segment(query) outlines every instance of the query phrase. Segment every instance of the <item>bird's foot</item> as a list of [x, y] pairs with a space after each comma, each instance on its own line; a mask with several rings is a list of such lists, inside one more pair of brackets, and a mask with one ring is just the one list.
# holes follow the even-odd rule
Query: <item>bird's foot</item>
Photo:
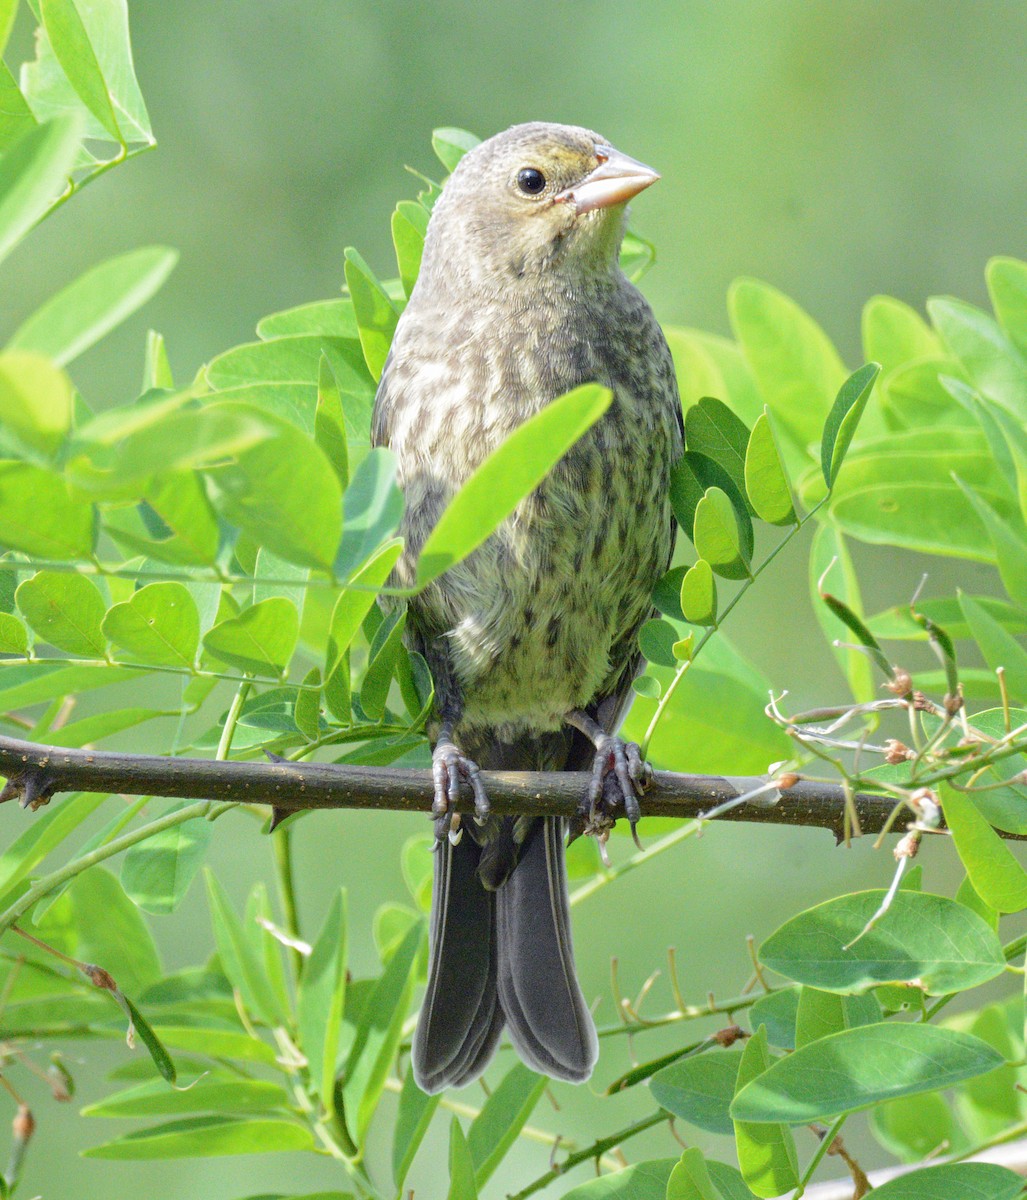
[[642, 816], [639, 800], [651, 781], [652, 770], [642, 757], [640, 748], [635, 742], [626, 742], [621, 738], [603, 733], [595, 737], [596, 750], [590, 784], [579, 808], [579, 818], [585, 822], [584, 832], [596, 836], [603, 843], [620, 810], [627, 819], [636, 845], [642, 849], [637, 833], [637, 825]]
[[469, 785], [474, 798], [475, 820], [482, 824], [490, 813], [490, 804], [476, 763], [462, 754], [449, 738], [443, 738], [436, 744], [432, 758], [432, 768], [434, 787], [432, 813], [435, 823], [435, 833], [438, 843], [448, 838], [454, 846], [462, 838], [461, 816], [456, 810], [462, 782]]

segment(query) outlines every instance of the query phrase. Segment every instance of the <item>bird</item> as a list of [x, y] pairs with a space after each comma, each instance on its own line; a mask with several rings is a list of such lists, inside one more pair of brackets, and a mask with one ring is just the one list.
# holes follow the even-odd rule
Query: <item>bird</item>
[[[681, 409], [671, 354], [652, 309], [618, 266], [628, 201], [660, 176], [586, 128], [545, 122], [514, 125], [475, 146], [456, 164], [431, 212], [418, 277], [399, 319], [374, 401], [371, 443], [392, 449], [405, 502], [401, 531], [405, 543], [392, 582], [410, 588], [421, 548], [448, 503], [479, 465], [523, 422], [578, 385], [596, 381], [614, 394], [607, 410], [479, 548], [410, 599], [404, 637], [430, 667], [435, 689], [431, 739], [436, 834], [427, 985], [412, 1045], [411, 1064], [417, 1086], [429, 1094], [465, 1085], [486, 1069], [505, 1027], [523, 1063], [552, 1078], [581, 1083], [590, 1076], [599, 1053], [594, 1023], [577, 979], [571, 936], [562, 818], [491, 815], [482, 770], [591, 770], [579, 821], [621, 808], [635, 826], [647, 769], [636, 746], [615, 735], [641, 665], [638, 630], [653, 614], [652, 588], [670, 564], [676, 530], [669, 499], [670, 472], [684, 445]], [[465, 787], [474, 797], [474, 815], [461, 818], [454, 806]]]

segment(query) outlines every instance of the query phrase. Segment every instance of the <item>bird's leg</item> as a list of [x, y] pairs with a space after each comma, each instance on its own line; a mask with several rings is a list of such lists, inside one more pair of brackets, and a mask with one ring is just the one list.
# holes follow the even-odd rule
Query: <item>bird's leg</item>
[[596, 749], [591, 781], [579, 808], [579, 817], [585, 821], [587, 829], [598, 827], [615, 815], [610, 809], [620, 807], [628, 820], [634, 840], [641, 850], [636, 828], [641, 816], [639, 797], [648, 785], [652, 772], [643, 759], [638, 745], [606, 732], [598, 722], [582, 711], [574, 710], [565, 717], [565, 722], [588, 737]]
[[469, 785], [473, 794], [476, 820], [482, 824], [488, 816], [490, 807], [477, 764], [463, 754], [453, 742], [453, 731], [460, 715], [459, 706], [451, 704], [443, 709], [441, 725], [432, 756], [432, 767], [434, 790], [432, 813], [435, 820], [435, 831], [438, 842], [448, 837], [455, 846], [462, 835], [460, 814], [455, 811], [462, 781]]

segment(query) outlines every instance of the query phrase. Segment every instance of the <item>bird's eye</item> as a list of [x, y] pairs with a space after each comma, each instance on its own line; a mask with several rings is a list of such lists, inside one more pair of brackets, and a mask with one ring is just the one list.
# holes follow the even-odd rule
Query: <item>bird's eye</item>
[[517, 177], [517, 185], [522, 192], [531, 195], [537, 195], [543, 191], [546, 185], [546, 179], [542, 172], [535, 168], [524, 168], [519, 171]]

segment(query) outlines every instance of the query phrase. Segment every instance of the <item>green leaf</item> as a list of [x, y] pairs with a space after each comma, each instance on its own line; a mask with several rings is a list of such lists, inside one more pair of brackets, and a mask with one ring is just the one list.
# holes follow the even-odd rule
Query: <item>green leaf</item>
[[319, 668], [314, 667], [309, 670], [303, 680], [303, 685], [298, 692], [294, 708], [294, 719], [297, 728], [309, 742], [315, 741], [321, 732], [321, 716], [320, 712], [321, 692], [321, 674]]
[[67, 364], [119, 325], [146, 302], [162, 285], [175, 265], [179, 254], [164, 246], [148, 246], [117, 256], [91, 268], [47, 301], [19, 326], [8, 342], [7, 350], [33, 351], [50, 358], [57, 367]]
[[177, 1025], [159, 1025], [157, 1031], [164, 1044], [192, 1053], [202, 1054], [215, 1059], [238, 1059], [260, 1063], [269, 1066], [276, 1066], [276, 1054], [273, 1048], [256, 1037], [230, 1029]]
[[674, 362], [683, 409], [687, 409], [705, 395], [717, 396], [725, 399], [736, 413], [749, 424], [756, 420], [765, 407], [756, 383], [738, 344], [733, 340], [694, 329], [665, 327], [664, 331]]
[[261, 1017], [270, 1025], [276, 1024], [278, 1016], [276, 999], [263, 968], [223, 887], [211, 870], [207, 869], [205, 873], [208, 903], [221, 966], [232, 985], [239, 993], [243, 1003], [250, 1013]]
[[953, 385], [964, 386], [958, 378], [962, 373], [958, 362], [939, 356], [917, 359], [886, 373], [878, 382], [876, 396], [884, 424], [892, 430], [926, 429], [935, 426], [950, 428], [960, 427], [971, 428], [975, 425], [973, 407], [965, 404], [955, 392]]
[[987, 399], [994, 402], [1019, 421], [1027, 420], [1027, 362], [990, 315], [971, 305], [949, 297], [935, 297], [927, 300], [927, 310], [946, 348], [961, 364], [974, 387]]
[[226, 517], [258, 542], [283, 558], [305, 566], [330, 568], [334, 561], [342, 529], [342, 494], [337, 474], [321, 450], [299, 430], [283, 424], [275, 435], [239, 452], [233, 463], [209, 471], [219, 493], [218, 506]]
[[[147, 334], [144, 362], [143, 383], [143, 390], [160, 389], [168, 391], [174, 391], [174, 381], [169, 362], [164, 337], [153, 330], [149, 330]], [[169, 270], [173, 267], [177, 257], [177, 252], [172, 252], [175, 256], [170, 265]], [[151, 252], [157, 248], [146, 248]], [[111, 260], [107, 266], [118, 260]]]
[[370, 719], [376, 721], [383, 717], [391, 683], [402, 648], [402, 638], [406, 623], [406, 609], [397, 609], [392, 612], [381, 625], [371, 645], [368, 664], [360, 689], [360, 706]]
[[702, 398], [685, 412], [685, 442], [690, 452], [698, 452], [713, 460], [726, 472], [740, 493], [745, 494], [745, 459], [750, 435], [747, 427], [725, 403], [712, 397]]
[[327, 356], [322, 354], [319, 364], [317, 399], [314, 422], [315, 442], [323, 452], [336, 474], [341, 488], [345, 489], [349, 482], [349, 464], [344, 412], [339, 388]]
[[409, 1169], [429, 1127], [432, 1118], [441, 1099], [441, 1094], [427, 1095], [420, 1090], [414, 1080], [412, 1071], [408, 1070], [405, 1074], [400, 1094], [392, 1148], [392, 1165], [394, 1182], [397, 1195], [401, 1194]]
[[997, 257], [988, 261], [986, 276], [993, 308], [1005, 334], [1023, 355], [1027, 356], [1027, 263], [1012, 258]]
[[942, 790], [943, 809], [960, 857], [976, 892], [991, 907], [1002, 913], [1020, 912], [1027, 907], [1027, 874], [1007, 845], [995, 832], [968, 795], [944, 784]]
[[1022, 1195], [1023, 1181], [1019, 1176], [1003, 1167], [987, 1163], [960, 1163], [921, 1168], [888, 1181], [874, 1188], [874, 1200], [953, 1200], [957, 1197], [961, 1200], [1013, 1200]]
[[[111, 410], [112, 436], [123, 435], [109, 465], [121, 480], [142, 478], [172, 470], [208, 469], [232, 456], [242, 456], [246, 451], [274, 441], [275, 424], [253, 407], [226, 402], [183, 410], [181, 396], [166, 397], [162, 394], [150, 407], [154, 420], [145, 420], [146, 409]], [[102, 417], [81, 433], [86, 439]]]
[[[996, 556], [986, 535], [982, 520], [954, 477], [973, 487], [1003, 519], [1020, 521], [1016, 499], [996, 467], [994, 454], [976, 429], [931, 428], [892, 433], [884, 440], [862, 442], [850, 456], [832, 492], [830, 515], [839, 528], [865, 541], [936, 554], [952, 555], [992, 563]], [[803, 503], [815, 503], [820, 495], [804, 486]]]
[[160, 831], [130, 849], [122, 865], [121, 882], [130, 899], [147, 913], [160, 914], [174, 911], [182, 901], [205, 856], [211, 840], [213, 825], [201, 816]]
[[83, 103], [116, 142], [124, 143], [105, 80], [88, 34], [73, 0], [39, 0], [40, 16], [51, 47], [67, 78]]
[[612, 400], [612, 391], [588, 383], [547, 404], [542, 410], [519, 426], [475, 471], [447, 506], [423, 547], [417, 569], [417, 584], [422, 587], [476, 549], [538, 484], [573, 444], [605, 413]]
[[826, 420], [821, 442], [821, 465], [823, 477], [828, 488], [832, 487], [851, 443], [881, 368], [878, 363], [868, 363], [850, 375], [840, 389]]
[[705, 559], [700, 558], [687, 572], [682, 579], [680, 594], [680, 607], [685, 620], [698, 625], [707, 626], [716, 624], [717, 610], [717, 596], [716, 585], [710, 565]]
[[134, 593], [129, 601], [113, 606], [103, 619], [102, 632], [111, 643], [124, 651], [123, 657], [134, 661], [192, 669], [199, 643], [200, 628], [198, 611], [192, 596], [183, 584], [175, 582], [150, 583]]
[[480, 143], [480, 139], [463, 129], [451, 127], [439, 127], [432, 132], [432, 148], [446, 170], [451, 173], [456, 167], [462, 157]]
[[335, 1113], [335, 1075], [342, 1016], [345, 1002], [347, 959], [347, 898], [345, 889], [341, 889], [334, 897], [322, 928], [302, 971], [297, 999], [297, 1016], [300, 1046], [307, 1058], [312, 1079], [318, 1091], [325, 1111], [329, 1114]]
[[[790, 756], [790, 740], [764, 714], [770, 682], [750, 665], [722, 634], [705, 645], [703, 655], [688, 668], [667, 705], [665, 718], [658, 724], [650, 745], [652, 761], [667, 770], [720, 774], [765, 773], [768, 764]], [[656, 709], [652, 700], [638, 696], [631, 708], [624, 727], [624, 736], [640, 742]], [[670, 669], [654, 667], [650, 673], [665, 687], [674, 674]]]
[[61, 445], [71, 425], [73, 401], [73, 388], [67, 376], [39, 354], [17, 351], [0, 355], [0, 421], [26, 445], [47, 455], [53, 455]]
[[974, 887], [968, 874], [958, 888], [955, 897], [956, 901], [976, 912], [991, 928], [998, 930], [999, 913], [982, 899]]
[[345, 523], [334, 566], [337, 577], [347, 578], [381, 545], [394, 535], [402, 519], [404, 500], [396, 483], [397, 461], [392, 451], [384, 447], [374, 447], [356, 469], [344, 496]]
[[362, 1009], [345, 1069], [344, 1102], [348, 1123], [358, 1145], [363, 1146], [370, 1121], [375, 1111], [402, 1034], [414, 983], [414, 967], [424, 934], [424, 927], [420, 923], [411, 929], [386, 966]]
[[23, 622], [13, 615], [5, 612], [0, 612], [0, 653], [23, 656], [27, 653], [28, 645], [28, 633]]
[[660, 579], [653, 590], [653, 602], [658, 611], [679, 621], [685, 620], [681, 610], [680, 599], [682, 583], [687, 570], [684, 565], [670, 568]]
[[884, 1148], [904, 1162], [915, 1163], [944, 1146], [952, 1150], [959, 1140], [956, 1124], [949, 1106], [941, 1096], [935, 1093], [927, 1093], [913, 1097], [905, 1097], [875, 1106], [870, 1115], [870, 1122], [873, 1133]]
[[453, 1116], [450, 1129], [449, 1168], [450, 1186], [446, 1200], [477, 1200], [478, 1192], [475, 1181], [474, 1166], [469, 1147], [457, 1118]]
[[[597, 1177], [579, 1185], [564, 1194], [561, 1200], [667, 1200], [669, 1179], [679, 1164], [679, 1159], [667, 1158], [639, 1162], [619, 1171]], [[721, 1200], [714, 1194], [713, 1198], [703, 1197], [701, 1192], [690, 1195], [686, 1192], [674, 1196], [674, 1200]]]
[[409, 299], [419, 272], [428, 220], [428, 214], [421, 204], [409, 201], [401, 201], [392, 215], [391, 224], [392, 237], [399, 273], [404, 292]]
[[822, 586], [826, 583], [840, 596], [849, 611], [859, 614], [862, 610], [859, 580], [844, 536], [832, 523], [824, 522], [814, 535], [809, 557], [810, 587], [815, 615], [845, 675], [854, 699], [861, 703], [875, 697], [871, 663], [860, 651], [832, 646], [835, 640], [849, 641], [847, 627], [835, 612], [819, 601]]
[[73, 573], [41, 571], [19, 585], [16, 592], [17, 604], [26, 621], [39, 638], [71, 654], [93, 658], [104, 657], [106, 653], [106, 640], [101, 628], [105, 610], [104, 601], [98, 589], [89, 578]]
[[1006, 1064], [991, 1072], [966, 1082], [960, 1089], [956, 1100], [962, 1123], [975, 1143], [1001, 1135], [1011, 1124], [1018, 1124], [1023, 1120], [1018, 1062], [1023, 1054], [1022, 1032], [1024, 1011], [1022, 997], [1014, 996], [1004, 1003], [989, 1005], [974, 1015], [966, 1031], [988, 1043], [1006, 1060]]
[[687, 450], [671, 470], [670, 501], [677, 520], [686, 534], [694, 539], [694, 522], [696, 510], [707, 489], [714, 487], [719, 488], [729, 497], [734, 508], [741, 540], [742, 555], [747, 561], [751, 559], [754, 546], [754, 535], [748, 505], [743, 492], [720, 465], [705, 455]]
[[[126, 0], [74, 0], [118, 117], [119, 128], [128, 140], [153, 144], [148, 115], [134, 74]], [[43, 30], [37, 34], [37, 61], [23, 66], [22, 77], [27, 95], [37, 116], [42, 118], [71, 112], [88, 115], [84, 136], [104, 140], [106, 132], [102, 124], [90, 114], [58, 62]]]
[[365, 563], [352, 579], [353, 586], [343, 590], [335, 605], [330, 622], [325, 671], [326, 682], [333, 675], [375, 601], [375, 590], [384, 586], [402, 550], [402, 542], [397, 539], [386, 544]]
[[888, 909], [868, 932], [861, 933], [879, 908], [886, 892], [876, 889], [839, 897], [803, 911], [784, 924], [760, 946], [760, 960], [769, 968], [799, 982], [833, 992], [859, 992], [882, 982], [916, 983], [932, 994], [966, 990], [999, 975], [1006, 964], [997, 936], [979, 916], [950, 899], [932, 894], [898, 891]]
[[275, 1109], [290, 1109], [293, 1100], [281, 1085], [268, 1081], [239, 1078], [222, 1074], [210, 1074], [200, 1078], [187, 1088], [171, 1089], [161, 1080], [153, 1080], [114, 1093], [82, 1109], [82, 1116], [117, 1118], [155, 1116], [212, 1111], [227, 1113], [265, 1112]]
[[744, 488], [753, 510], [762, 520], [775, 525], [793, 524], [797, 520], [787, 476], [778, 451], [766, 408], [754, 425], [745, 450], [744, 467]]
[[789, 439], [783, 448], [790, 470], [808, 462], [809, 447], [818, 443], [832, 400], [847, 374], [839, 356], [821, 328], [787, 296], [768, 285], [752, 279], [735, 280], [728, 292], [728, 306], [732, 326], [767, 406]]
[[1022, 521], [1015, 526], [998, 512], [985, 496], [956, 476], [955, 480], [971, 504], [984, 525], [994, 547], [1000, 576], [1009, 596], [1022, 608], [1027, 606], [1027, 542], [1021, 534]]
[[624, 236], [619, 253], [619, 266], [624, 275], [633, 283], [637, 283], [656, 262], [656, 248], [653, 243], [628, 229]]
[[165, 1081], [174, 1085], [177, 1079], [177, 1071], [174, 1061], [146, 1018], [127, 996], [120, 997], [128, 1011], [131, 1023], [130, 1035], [138, 1036], [145, 1046], [154, 1064]]
[[280, 597], [273, 597], [243, 610], [238, 617], [231, 617], [216, 624], [203, 638], [203, 647], [217, 658], [243, 671], [263, 676], [277, 677], [284, 674], [296, 645], [299, 629], [299, 617], [294, 603]]
[[799, 999], [801, 988], [787, 986], [761, 997], [751, 1008], [749, 1014], [750, 1027], [754, 1030], [766, 1026], [769, 1044], [781, 1049], [795, 1050], [797, 1038], [797, 1016]]
[[345, 250], [345, 271], [346, 283], [352, 299], [365, 361], [374, 381], [380, 379], [396, 327], [399, 315], [391, 299], [358, 252], [351, 247]]
[[781, 1059], [739, 1091], [731, 1107], [733, 1118], [742, 1121], [800, 1124], [866, 1108], [886, 1100], [946, 1088], [1002, 1065], [1002, 1057], [978, 1037], [925, 1024], [884, 1022], [843, 1031], [813, 1043]]
[[[908, 604], [892, 607], [867, 618], [866, 624], [879, 640], [923, 640], [925, 631], [913, 621]], [[961, 606], [964, 596], [961, 592], [958, 596], [918, 600], [917, 609], [947, 630], [953, 639], [962, 639], [974, 637]], [[1027, 615], [1006, 600], [979, 594], [968, 597], [975, 604], [982, 609], [1009, 634], [1027, 634]]]
[[47, 808], [38, 814], [0, 854], [0, 899], [7, 901], [10, 893], [23, 880], [30, 876], [37, 865], [72, 833], [108, 798], [103, 794], [77, 793], [50, 804]]
[[343, 297], [320, 301], [310, 302], [263, 317], [257, 324], [256, 331], [262, 341], [296, 336], [323, 335], [327, 337], [358, 340], [358, 332], [352, 301], [348, 298]]
[[670, 623], [661, 619], [653, 619], [645, 622], [639, 631], [638, 638], [639, 649], [649, 662], [669, 667], [677, 666], [673, 648], [678, 639], [678, 633]]
[[473, 1120], [468, 1130], [467, 1141], [474, 1168], [474, 1183], [480, 1190], [492, 1176], [517, 1138], [546, 1087], [547, 1079], [518, 1063], [510, 1069], [488, 1097], [478, 1116]]
[[7, 149], [0, 160], [0, 261], [4, 258], [41, 217], [66, 184], [80, 143], [78, 121], [58, 118], [30, 128]]
[[138, 1160], [198, 1158], [314, 1149], [314, 1137], [310, 1130], [294, 1121], [274, 1118], [239, 1118], [212, 1115], [184, 1119], [128, 1133], [116, 1139], [82, 1151], [83, 1157], [117, 1160]]
[[[799, 1178], [796, 1148], [791, 1132], [785, 1124], [753, 1124], [738, 1122], [734, 1128], [737, 1156], [744, 1181], [756, 1196], [769, 1198], [778, 1197], [798, 1185]], [[738, 1071], [736, 1088], [740, 1090], [769, 1069], [774, 1061], [768, 1049], [766, 1028], [760, 1026], [744, 1047]]]
[[[1010, 782], [1009, 786], [997, 788], [993, 786], [974, 793], [974, 805], [991, 825], [1010, 833], [1021, 834], [1027, 833], [1027, 793], [1023, 788]], [[974, 713], [974, 726], [986, 736], [997, 739], [1005, 736], [1007, 730], [1006, 713], [1001, 707]], [[975, 781], [992, 785], [1005, 779], [1012, 780], [1027, 768], [1027, 762], [1021, 754], [1002, 760]], [[1027, 721], [1027, 709], [1011, 709], [1008, 714], [1012, 729]], [[972, 781], [970, 771], [957, 782], [964, 786]]]
[[[34, 116], [8, 67], [0, 58], [0, 153], [21, 136], [36, 125]], [[5, 32], [3, 25], [4, 14], [0, 11], [0, 53], [1, 55]], [[0, 10], [8, 5], [12, 14], [17, 7], [13, 0], [0, 0]]]
[[49, 742], [58, 746], [79, 747], [96, 742], [113, 734], [136, 726], [146, 721], [159, 717], [178, 714], [172, 711], [132, 707], [99, 713], [66, 724], [49, 734]]
[[152, 935], [140, 912], [127, 896], [116, 877], [104, 868], [95, 865], [78, 876], [68, 890], [77, 933], [76, 956], [87, 962], [98, 964], [110, 972], [123, 993], [136, 994], [162, 977], [163, 972]]
[[192, 471], [168, 471], [152, 478], [146, 486], [143, 503], [137, 510], [141, 525], [145, 527], [147, 536], [143, 537], [127, 525], [115, 526], [111, 518], [123, 510], [107, 510], [105, 514], [105, 528], [118, 543], [131, 551], [174, 564], [209, 565], [215, 561], [219, 546], [218, 522], [209, 502], [200, 476]]
[[869, 656], [882, 672], [888, 681], [892, 680], [893, 673], [891, 665], [875, 638], [860, 617], [843, 601], [830, 593], [821, 591], [820, 598], [828, 608], [856, 638], [859, 643], [869, 651]]
[[730, 1135], [735, 1131], [728, 1111], [733, 1096], [742, 1055], [742, 1050], [713, 1048], [701, 1054], [677, 1061], [657, 1072], [650, 1081], [650, 1089], [657, 1103], [678, 1117], [707, 1132]]
[[980, 649], [986, 663], [991, 670], [1003, 668], [1010, 692], [1021, 701], [1027, 701], [1027, 653], [1011, 634], [995, 619], [979, 600], [959, 592], [959, 603], [973, 637]]
[[858, 995], [842, 995], [809, 987], [801, 987], [799, 994], [795, 1028], [795, 1048], [799, 1048], [821, 1038], [845, 1029], [882, 1021], [882, 1012], [880, 1004], [873, 993]]
[[680, 1160], [673, 1168], [667, 1182], [666, 1200], [722, 1200], [722, 1194], [711, 1179], [707, 1164], [700, 1150], [696, 1146], [685, 1150]]
[[913, 360], [938, 356], [941, 348], [937, 337], [920, 315], [908, 305], [890, 296], [876, 295], [866, 302], [862, 315], [862, 333], [863, 349], [866, 360], [881, 362], [883, 375]]
[[696, 506], [693, 539], [697, 553], [705, 560], [716, 573], [728, 579], [741, 579], [749, 576], [748, 559], [744, 556], [741, 534], [734, 507], [728, 495], [718, 487], [710, 487]]

